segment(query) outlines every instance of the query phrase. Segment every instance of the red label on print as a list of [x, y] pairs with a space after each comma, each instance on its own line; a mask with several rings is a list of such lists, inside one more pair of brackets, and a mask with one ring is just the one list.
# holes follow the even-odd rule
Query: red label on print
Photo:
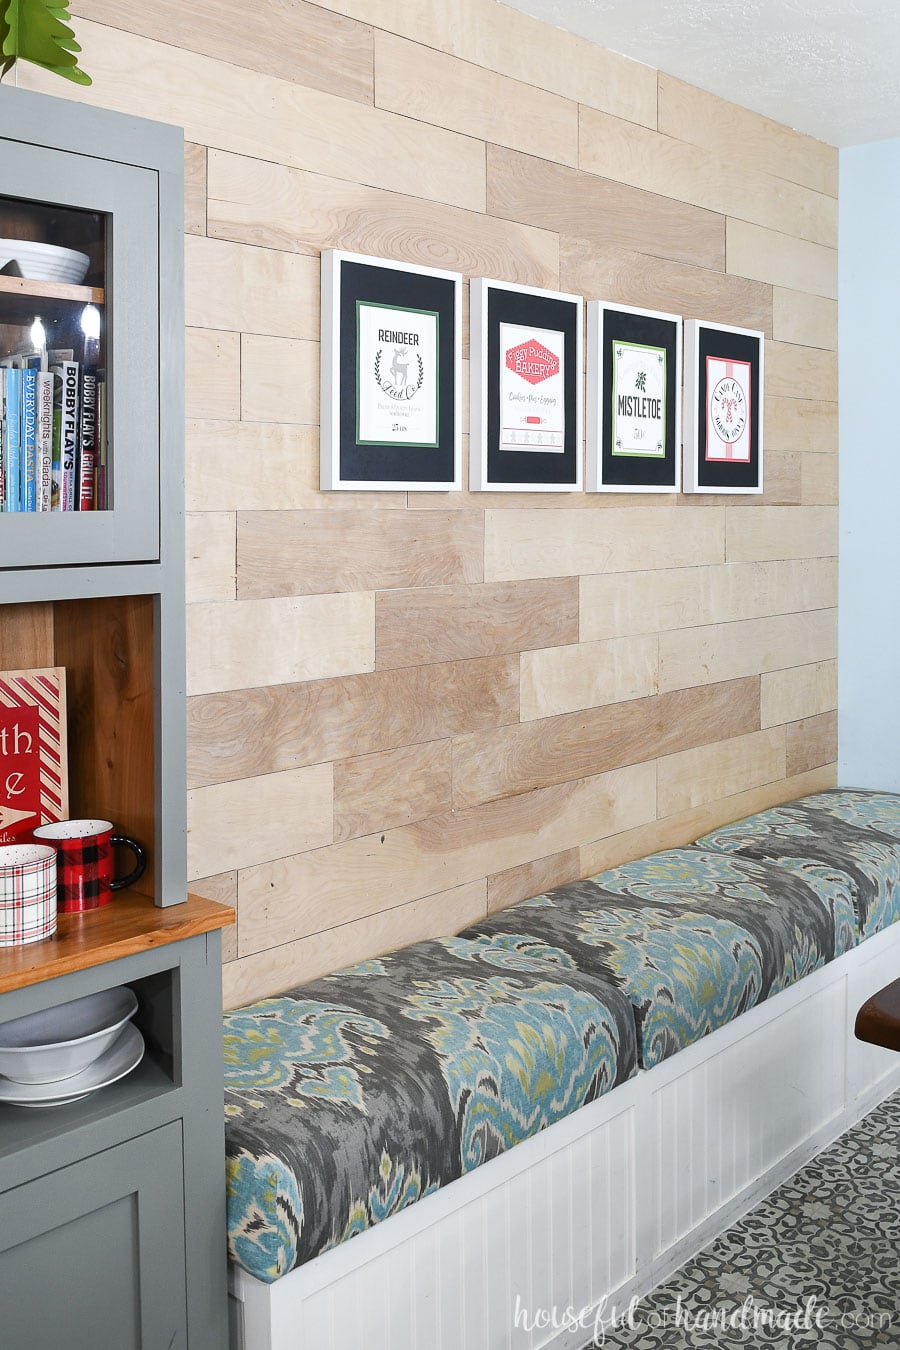
[[37, 707], [0, 708], [0, 844], [11, 844], [29, 838], [33, 829], [41, 823], [41, 751], [39, 711]]
[[535, 385], [559, 373], [560, 365], [558, 357], [535, 339], [531, 339], [506, 351], [506, 365], [509, 370], [519, 375], [529, 383]]

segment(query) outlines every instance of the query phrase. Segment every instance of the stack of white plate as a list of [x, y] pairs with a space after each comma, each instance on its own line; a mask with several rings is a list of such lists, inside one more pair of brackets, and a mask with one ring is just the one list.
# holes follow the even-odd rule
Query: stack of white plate
[[73, 1102], [124, 1077], [139, 1064], [144, 1052], [143, 1037], [130, 1021], [139, 1003], [131, 988], [120, 986], [2, 1024], [0, 1033], [0, 1103], [31, 1107], [51, 1107]]
[[26, 279], [79, 284], [86, 274], [90, 263], [88, 255], [66, 247], [39, 242], [2, 238], [0, 242], [0, 270], [14, 264], [20, 275]]

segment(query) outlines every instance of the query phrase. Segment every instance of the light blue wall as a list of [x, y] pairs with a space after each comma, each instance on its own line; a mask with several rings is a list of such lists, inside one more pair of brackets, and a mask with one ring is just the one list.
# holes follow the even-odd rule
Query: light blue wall
[[900, 790], [900, 139], [842, 150], [840, 157], [839, 262], [840, 461], [839, 784]]

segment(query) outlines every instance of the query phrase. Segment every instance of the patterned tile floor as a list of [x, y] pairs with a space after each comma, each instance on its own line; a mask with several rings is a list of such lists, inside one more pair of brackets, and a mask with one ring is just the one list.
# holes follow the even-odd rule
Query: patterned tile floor
[[736, 1346], [796, 1350], [812, 1346], [833, 1350], [900, 1350], [900, 1095], [895, 1094], [634, 1308], [633, 1327], [606, 1331], [589, 1343], [617, 1350], [689, 1350]]

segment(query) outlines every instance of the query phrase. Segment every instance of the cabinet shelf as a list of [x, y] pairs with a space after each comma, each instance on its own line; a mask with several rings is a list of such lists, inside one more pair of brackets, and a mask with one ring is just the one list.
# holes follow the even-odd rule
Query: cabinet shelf
[[[0, 297], [4, 296], [29, 299], [45, 299], [55, 301], [70, 301], [83, 304], [91, 303], [98, 306], [105, 304], [105, 288], [37, 280], [0, 275]], [[0, 301], [6, 311], [5, 301]]]

